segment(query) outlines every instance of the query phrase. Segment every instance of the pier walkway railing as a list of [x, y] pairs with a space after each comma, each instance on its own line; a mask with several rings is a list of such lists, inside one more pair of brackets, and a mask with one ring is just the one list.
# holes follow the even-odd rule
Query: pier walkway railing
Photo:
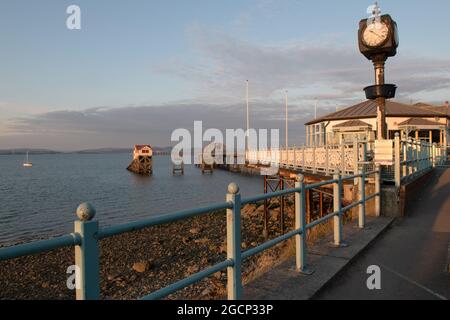
[[397, 187], [431, 170], [435, 167], [446, 163], [447, 148], [444, 146], [440, 146], [435, 143], [431, 143], [423, 141], [419, 141], [412, 139], [405, 140], [400, 138], [399, 134], [396, 134], [394, 141], [394, 164], [393, 168], [394, 176], [394, 180]]
[[344, 174], [357, 174], [359, 169], [359, 164], [367, 161], [368, 143], [355, 141], [353, 144], [325, 145], [321, 146], [305, 146], [273, 149], [253, 150], [246, 151], [246, 161], [252, 164], [266, 165], [312, 173], [323, 174], [328, 176], [336, 172], [340, 172]]
[[[352, 144], [329, 145], [319, 146], [308, 146], [257, 150], [250, 150], [246, 152], [246, 161], [251, 164], [281, 168], [329, 176], [336, 172], [351, 175], [358, 173], [360, 169], [371, 170], [375, 165], [376, 144], [365, 142], [356, 141]], [[401, 139], [398, 132], [391, 141], [392, 145], [390, 164], [382, 166], [382, 180], [391, 182], [398, 186], [426, 173], [435, 167], [447, 163], [447, 147], [419, 140], [409, 139]]]
[[[332, 219], [334, 232], [334, 245], [338, 247], [343, 244], [343, 216], [346, 211], [358, 207], [358, 226], [364, 229], [366, 216], [366, 203], [374, 198], [376, 215], [380, 215], [380, 167], [373, 171], [361, 171], [354, 175], [347, 176], [334, 173], [333, 179], [309, 185], [305, 184], [303, 175], [298, 175], [295, 184], [295, 188], [242, 199], [237, 184], [231, 183], [228, 187], [228, 191], [225, 202], [202, 208], [182, 211], [176, 213], [153, 217], [148, 219], [110, 227], [100, 228], [98, 221], [93, 220], [96, 212], [93, 206], [87, 203], [80, 205], [77, 210], [78, 221], [76, 221], [73, 233], [56, 238], [8, 247], [0, 249], [0, 260], [6, 260], [44, 252], [63, 247], [75, 247], [75, 262], [78, 272], [76, 276], [76, 299], [81, 300], [93, 300], [100, 299], [100, 275], [99, 240], [117, 235], [158, 225], [169, 223], [188, 218], [226, 209], [227, 259], [219, 263], [163, 288], [149, 294], [141, 299], [147, 300], [163, 298], [218, 272], [227, 269], [227, 295], [230, 300], [240, 299], [242, 295], [242, 261], [291, 238], [295, 238], [296, 271], [306, 274], [311, 274], [312, 270], [307, 261], [307, 230]], [[295, 228], [290, 232], [245, 251], [241, 252], [241, 206], [292, 194], [295, 194]], [[306, 191], [327, 185], [333, 185], [333, 212], [317, 220], [306, 223]], [[346, 207], [342, 206], [343, 190], [343, 181], [356, 179], [358, 182], [358, 199]], [[375, 192], [370, 195], [366, 194], [366, 179], [374, 175], [375, 187]]]

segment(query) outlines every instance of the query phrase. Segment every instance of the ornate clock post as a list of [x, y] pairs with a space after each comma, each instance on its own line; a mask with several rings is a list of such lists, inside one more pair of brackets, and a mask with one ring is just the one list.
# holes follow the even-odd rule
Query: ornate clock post
[[396, 85], [385, 83], [385, 63], [388, 58], [396, 55], [399, 42], [397, 27], [396, 22], [388, 15], [380, 15], [380, 9], [376, 2], [372, 9], [373, 18], [365, 19], [360, 21], [358, 36], [359, 46], [360, 51], [365, 57], [373, 62], [375, 71], [375, 85], [364, 88], [367, 99], [374, 100], [377, 102], [377, 139], [382, 140], [387, 138], [387, 129], [385, 117], [385, 104], [386, 99], [390, 99], [395, 97]]

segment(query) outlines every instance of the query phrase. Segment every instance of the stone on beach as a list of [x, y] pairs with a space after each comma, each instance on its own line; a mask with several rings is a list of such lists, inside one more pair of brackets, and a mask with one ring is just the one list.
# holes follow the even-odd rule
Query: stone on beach
[[134, 263], [132, 267], [133, 270], [139, 273], [142, 273], [148, 270], [149, 268], [149, 263], [147, 262], [136, 262], [138, 263]]

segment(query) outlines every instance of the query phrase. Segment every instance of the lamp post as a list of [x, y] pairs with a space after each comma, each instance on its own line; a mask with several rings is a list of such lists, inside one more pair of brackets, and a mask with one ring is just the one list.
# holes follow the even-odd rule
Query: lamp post
[[246, 80], [246, 151], [248, 151], [249, 143], [249, 129], [250, 125], [249, 118], [249, 80]]
[[289, 146], [288, 139], [288, 92], [286, 89], [285, 94], [285, 140], [286, 150], [287, 150]]

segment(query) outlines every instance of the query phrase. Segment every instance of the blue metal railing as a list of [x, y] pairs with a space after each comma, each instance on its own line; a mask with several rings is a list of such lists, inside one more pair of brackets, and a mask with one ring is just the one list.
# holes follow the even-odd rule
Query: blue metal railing
[[[99, 228], [98, 221], [94, 221], [95, 209], [87, 203], [79, 206], [77, 210], [79, 221], [75, 221], [75, 229], [74, 233], [51, 239], [13, 246], [0, 249], [0, 260], [6, 260], [44, 252], [59, 248], [71, 246], [75, 246], [75, 262], [78, 271], [77, 280], [76, 298], [80, 300], [92, 300], [100, 298], [99, 279], [99, 240], [105, 238], [154, 226], [168, 223], [226, 209], [227, 229], [227, 259], [219, 263], [141, 298], [146, 300], [163, 298], [179, 290], [195, 283], [219, 271], [227, 269], [227, 283], [228, 299], [233, 300], [242, 298], [242, 275], [241, 270], [242, 260], [249, 258], [291, 238], [295, 238], [296, 266], [297, 271], [307, 274], [311, 272], [307, 264], [307, 254], [306, 231], [331, 219], [334, 219], [334, 244], [339, 247], [342, 243], [342, 217], [345, 212], [355, 207], [359, 207], [358, 224], [361, 229], [365, 227], [365, 218], [366, 202], [375, 198], [375, 209], [376, 215], [380, 215], [380, 170], [378, 166], [375, 171], [367, 172], [361, 171], [357, 174], [344, 177], [336, 173], [331, 180], [305, 185], [303, 175], [298, 175], [295, 188], [257, 196], [241, 200], [238, 186], [233, 183], [229, 185], [225, 202], [202, 208], [187, 210], [111, 227]], [[295, 228], [290, 232], [243, 252], [241, 250], [241, 206], [291, 194], [295, 194]], [[333, 185], [334, 212], [310, 223], [306, 224], [305, 191], [319, 188], [326, 185]], [[343, 181], [358, 179], [358, 200], [343, 208], [342, 203], [342, 191]], [[375, 194], [366, 196], [365, 188], [366, 178], [375, 175]]]

